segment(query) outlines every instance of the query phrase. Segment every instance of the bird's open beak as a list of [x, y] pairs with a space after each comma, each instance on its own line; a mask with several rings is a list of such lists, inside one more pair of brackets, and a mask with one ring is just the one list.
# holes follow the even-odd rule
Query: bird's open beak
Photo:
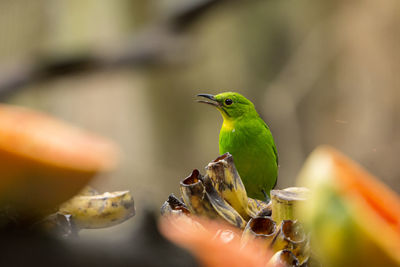
[[196, 100], [197, 102], [202, 103], [208, 104], [214, 106], [219, 107], [220, 105], [216, 100], [214, 96], [215, 95], [207, 94], [198, 94], [197, 96], [206, 98], [211, 100], [215, 102], [212, 102], [204, 100]]

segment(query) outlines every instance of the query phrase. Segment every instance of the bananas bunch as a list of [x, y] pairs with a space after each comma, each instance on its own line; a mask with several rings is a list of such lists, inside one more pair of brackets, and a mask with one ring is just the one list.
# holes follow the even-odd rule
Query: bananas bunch
[[254, 199], [248, 197], [244, 186], [234, 164], [232, 154], [226, 153], [210, 163], [206, 166], [206, 173], [203, 177], [197, 169], [193, 170], [191, 174], [180, 182], [181, 200], [172, 195], [170, 195], [168, 200], [164, 204], [161, 209], [161, 214], [192, 214], [205, 217], [212, 219], [220, 218], [239, 228], [244, 229], [249, 219], [257, 216], [261, 212], [269, 213], [270, 209], [267, 203]]
[[57, 212], [47, 217], [43, 222], [44, 226], [48, 229], [57, 231], [65, 236], [76, 235], [80, 229], [93, 229], [110, 227], [121, 223], [135, 215], [135, 211], [134, 200], [129, 191], [124, 191], [108, 192], [100, 194], [95, 190], [89, 187], [84, 189], [81, 193], [62, 204]]
[[[232, 155], [227, 153], [214, 160], [206, 166], [206, 173], [203, 177], [197, 169], [193, 170], [191, 174], [180, 182], [181, 198], [171, 194], [161, 208], [161, 214], [165, 216], [171, 215], [182, 216], [194, 215], [211, 219], [221, 219], [242, 230], [241, 245], [245, 246], [255, 240], [262, 244], [263, 248], [275, 253], [270, 262], [270, 266], [309, 266], [309, 239], [306, 235], [300, 223], [293, 218], [293, 207], [297, 207], [297, 202], [303, 200], [306, 189], [302, 188], [290, 188], [283, 190], [272, 190], [273, 202], [267, 203], [248, 197], [244, 186], [234, 164]], [[273, 217], [273, 211], [277, 216]]]

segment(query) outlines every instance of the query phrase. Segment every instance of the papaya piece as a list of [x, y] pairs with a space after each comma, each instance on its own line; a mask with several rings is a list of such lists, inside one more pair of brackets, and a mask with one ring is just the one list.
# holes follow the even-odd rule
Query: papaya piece
[[211, 220], [203, 217], [195, 220], [201, 223], [202, 227], [197, 227], [193, 225], [193, 221], [187, 216], [173, 216], [168, 219], [162, 218], [160, 222], [160, 229], [162, 234], [167, 238], [178, 245], [190, 251], [198, 260], [200, 266], [213, 267], [225, 266], [236, 267], [246, 266], [251, 267], [267, 266], [268, 261], [273, 253], [265, 247], [260, 241], [256, 239], [249, 242], [244, 246], [241, 245], [240, 238], [241, 232], [236, 228], [222, 221]]
[[299, 184], [310, 188], [310, 198], [299, 208], [298, 215], [311, 230], [313, 248], [321, 257], [322, 266], [400, 266], [400, 197], [387, 186], [356, 163], [333, 148], [325, 146], [316, 149], [309, 157], [299, 176]]
[[0, 104], [0, 113], [0, 205], [10, 205], [25, 213], [40, 213], [55, 208], [76, 194], [99, 172], [108, 171], [114, 168], [116, 163], [117, 147], [111, 141], [92, 134], [39, 112], [16, 106]]

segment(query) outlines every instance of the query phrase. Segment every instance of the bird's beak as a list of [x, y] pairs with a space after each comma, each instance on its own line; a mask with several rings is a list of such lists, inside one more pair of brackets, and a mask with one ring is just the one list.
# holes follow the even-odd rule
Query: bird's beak
[[199, 103], [203, 103], [218, 107], [220, 106], [216, 99], [215, 99], [214, 95], [208, 94], [198, 94], [197, 96], [206, 98], [211, 100], [215, 102], [212, 102], [204, 100], [195, 100]]

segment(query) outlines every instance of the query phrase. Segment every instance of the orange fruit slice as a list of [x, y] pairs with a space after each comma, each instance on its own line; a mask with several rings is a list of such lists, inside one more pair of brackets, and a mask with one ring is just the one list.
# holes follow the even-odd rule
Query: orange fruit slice
[[311, 197], [301, 209], [299, 213], [312, 232], [315, 247], [325, 261], [325, 266], [400, 266], [400, 196], [356, 163], [333, 148], [325, 146], [316, 149], [309, 157], [302, 170], [299, 177], [299, 184], [311, 188]]
[[0, 109], [0, 204], [10, 204], [25, 211], [34, 212], [53, 208], [72, 197], [99, 172], [112, 170], [116, 163], [117, 148], [113, 143], [103, 138], [94, 135], [60, 121], [42, 113], [16, 106], [1, 104]]

